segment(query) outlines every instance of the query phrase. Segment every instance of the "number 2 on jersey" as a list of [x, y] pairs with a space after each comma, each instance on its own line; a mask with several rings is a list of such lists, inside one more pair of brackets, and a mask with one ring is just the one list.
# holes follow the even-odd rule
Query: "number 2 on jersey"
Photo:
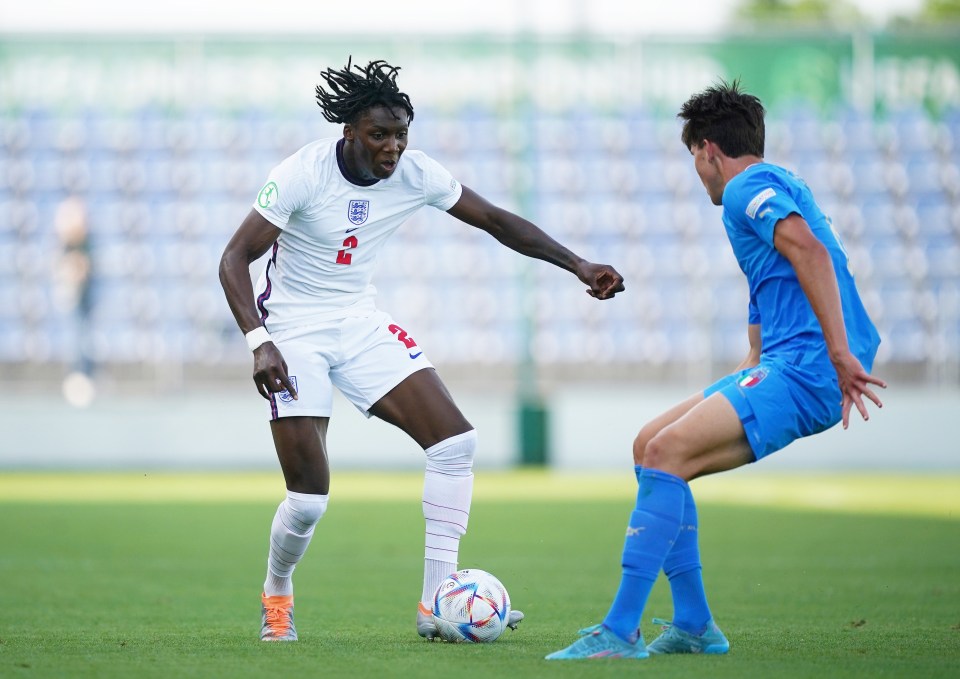
[[338, 253], [336, 263], [346, 265], [350, 265], [352, 261], [352, 255], [347, 251], [350, 249], [355, 249], [358, 245], [358, 239], [354, 236], [348, 236], [343, 242], [344, 249], [341, 249]]

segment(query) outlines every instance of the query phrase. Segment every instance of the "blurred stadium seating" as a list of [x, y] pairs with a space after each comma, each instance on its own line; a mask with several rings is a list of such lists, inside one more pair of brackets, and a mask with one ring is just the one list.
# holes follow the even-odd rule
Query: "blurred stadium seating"
[[[710, 206], [678, 138], [675, 119], [639, 108], [522, 115], [472, 107], [447, 111], [418, 109], [412, 144], [436, 157], [467, 185], [497, 203], [525, 214], [582, 255], [614, 264], [628, 279], [629, 293], [608, 304], [593, 303], [567, 274], [514, 255], [483, 234], [460, 227], [446, 215], [427, 209], [401, 229], [388, 247], [375, 280], [382, 306], [423, 339], [434, 362], [447, 366], [512, 368], [529, 354], [543, 369], [615, 376], [691, 364], [706, 372], [735, 364], [745, 353], [746, 291], [725, 239], [718, 209]], [[70, 362], [76, 346], [70, 322], [57, 305], [53, 272], [59, 247], [53, 225], [59, 204], [71, 197], [80, 197], [88, 208], [92, 261], [92, 356], [102, 370], [152, 376], [156, 366], [198, 366], [212, 373], [235, 376], [250, 359], [218, 286], [218, 256], [274, 163], [326, 129], [318, 113], [182, 111], [146, 108], [126, 114], [107, 109], [64, 114], [50, 107], [0, 109], [0, 369], [13, 378]], [[960, 353], [960, 110], [935, 118], [915, 109], [895, 111], [877, 120], [846, 109], [827, 117], [799, 107], [791, 115], [769, 119], [768, 158], [797, 170], [810, 183], [843, 236], [864, 296], [884, 339], [879, 362], [928, 382], [953, 373]]]

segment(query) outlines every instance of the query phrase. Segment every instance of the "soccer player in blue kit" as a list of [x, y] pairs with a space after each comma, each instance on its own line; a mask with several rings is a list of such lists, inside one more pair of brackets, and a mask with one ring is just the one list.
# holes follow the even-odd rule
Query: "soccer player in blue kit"
[[[639, 490], [626, 532], [621, 583], [603, 623], [584, 629], [572, 645], [549, 655], [546, 659], [645, 658], [650, 654], [691, 653], [727, 653], [730, 644], [716, 624], [705, 597], [698, 543], [696, 506], [688, 482], [704, 475], [730, 470], [759, 460], [797, 439], [819, 433], [840, 422], [846, 430], [854, 405], [865, 421], [869, 417], [863, 397], [883, 407], [870, 385], [887, 386], [870, 372], [880, 339], [860, 300], [841, 240], [802, 179], [781, 167], [764, 162], [764, 109], [759, 99], [740, 90], [739, 82], [722, 82], [688, 99], [677, 116], [684, 121], [681, 137], [712, 202], [723, 207], [722, 220], [739, 263], [749, 282], [748, 355], [734, 372], [651, 420], [640, 432], [632, 446]], [[648, 597], [661, 568], [670, 582], [675, 614], [660, 636], [646, 646], [638, 627]]]

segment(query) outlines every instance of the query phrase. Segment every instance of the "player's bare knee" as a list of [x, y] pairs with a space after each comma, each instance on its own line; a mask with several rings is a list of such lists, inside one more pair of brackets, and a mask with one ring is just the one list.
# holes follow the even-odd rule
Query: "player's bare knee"
[[642, 428], [636, 437], [633, 443], [633, 451], [634, 463], [641, 466], [645, 464], [645, 454], [646, 448], [651, 439], [656, 435], [658, 430], [648, 424]]
[[281, 465], [287, 489], [295, 492], [318, 495], [324, 495], [329, 492], [330, 476], [325, 457], [315, 457], [309, 458], [280, 455]]
[[633, 456], [634, 464], [637, 465], [643, 466], [644, 463], [645, 451], [648, 440], [642, 432], [634, 439], [633, 446]]
[[643, 455], [643, 464], [644, 468], [656, 469], [681, 476], [683, 460], [678, 457], [678, 451], [676, 443], [672, 439], [669, 433], [661, 431], [646, 442]]

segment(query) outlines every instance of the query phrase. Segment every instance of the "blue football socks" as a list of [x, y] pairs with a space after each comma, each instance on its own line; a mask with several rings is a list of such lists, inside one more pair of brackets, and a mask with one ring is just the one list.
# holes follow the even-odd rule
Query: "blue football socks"
[[695, 635], [702, 634], [712, 616], [707, 603], [704, 587], [698, 542], [698, 522], [696, 505], [689, 486], [685, 486], [685, 492], [683, 516], [679, 532], [673, 547], [664, 560], [663, 569], [670, 583], [674, 609], [672, 624], [680, 629]]
[[632, 512], [625, 539], [622, 563], [623, 571], [620, 587], [603, 624], [621, 638], [631, 643], [636, 640], [640, 618], [651, 590], [667, 555], [676, 540], [680, 528], [687, 485], [683, 479], [660, 470], [644, 469], [640, 473], [636, 509]]

